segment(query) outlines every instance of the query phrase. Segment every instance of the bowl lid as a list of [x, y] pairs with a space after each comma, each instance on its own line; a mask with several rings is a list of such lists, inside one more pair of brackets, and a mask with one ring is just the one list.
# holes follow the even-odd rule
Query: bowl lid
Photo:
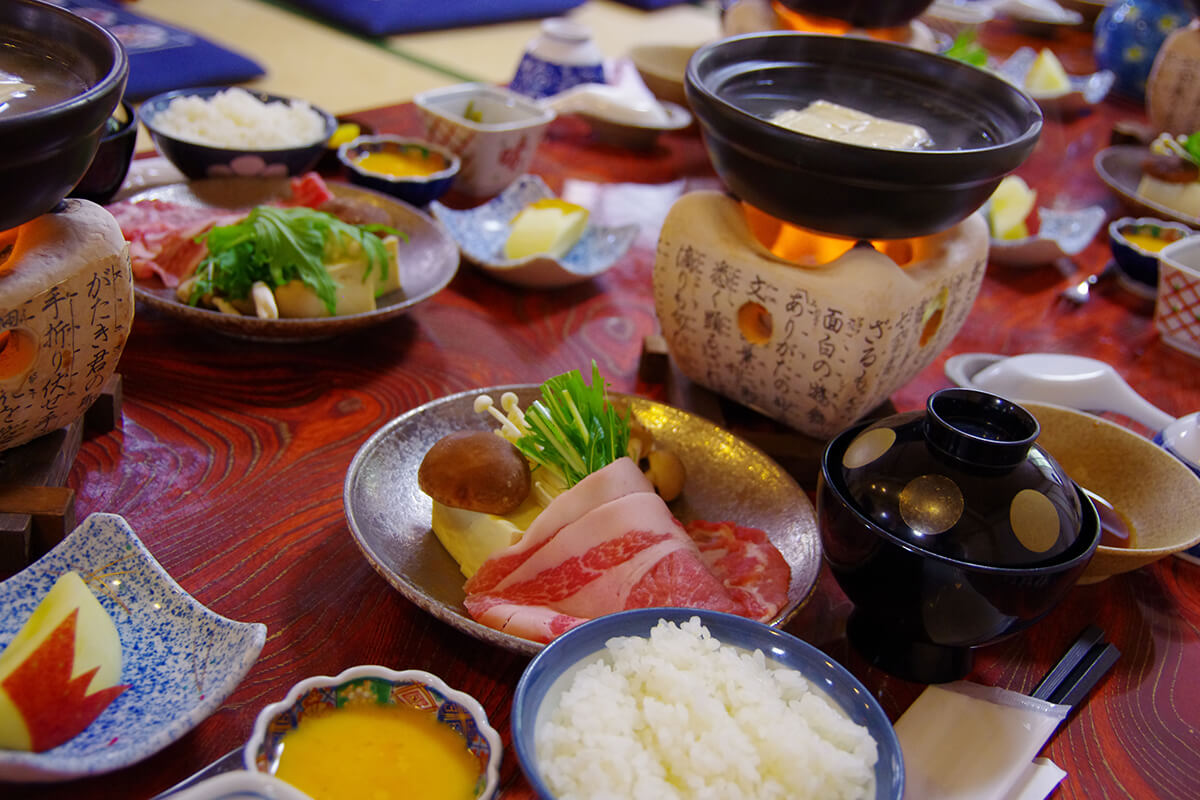
[[954, 388], [932, 393], [923, 412], [910, 412], [846, 430], [832, 441], [826, 452], [825, 472], [845, 501], [876, 526], [909, 545], [956, 560], [996, 567], [1044, 565], [1069, 555], [1083, 528], [1084, 513], [1076, 486], [1049, 453], [1034, 443], [1041, 431], [1036, 418], [1023, 407], [988, 392]]

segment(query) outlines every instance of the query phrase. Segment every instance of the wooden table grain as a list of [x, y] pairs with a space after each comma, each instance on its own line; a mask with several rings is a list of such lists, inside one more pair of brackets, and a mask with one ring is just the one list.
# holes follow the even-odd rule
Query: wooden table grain
[[[392, 418], [427, 401], [477, 386], [536, 381], [595, 360], [617, 390], [660, 396], [664, 387], [638, 382], [642, 340], [657, 331], [651, 288], [654, 247], [642, 241], [611, 271], [585, 284], [553, 291], [514, 290], [465, 265], [448, 288], [401, 319], [343, 338], [307, 344], [262, 344], [225, 338], [139, 308], [119, 369], [124, 381], [123, 429], [84, 441], [70, 479], [80, 518], [93, 511], [121, 513], [182, 588], [220, 615], [267, 624], [269, 634], [259, 660], [221, 708], [187, 735], [141, 764], [104, 776], [59, 785], [5, 785], [0, 795], [20, 798], [151, 797], [245, 741], [260, 707], [279, 699], [299, 679], [367, 663], [428, 670], [479, 698], [508, 747], [510, 702], [526, 658], [478, 642], [410, 605], [374, 571], [349, 535], [341, 491], [349, 462], [368, 436]], [[980, 652], [971, 680], [1029, 692], [1087, 623], [1097, 623], [1123, 653], [1114, 670], [1042, 751], [1069, 773], [1054, 795], [1061, 798], [1200, 798], [1196, 731], [1200, 728], [1200, 567], [1170, 557], [1142, 570], [1072, 590], [1060, 606], [1026, 633]], [[1071, 278], [1052, 267], [1016, 271], [992, 264], [968, 321], [944, 354], [892, 397], [898, 409], [920, 408], [931, 391], [950, 385], [942, 373], [945, 358], [957, 352], [1068, 352], [1109, 360], [1148, 399], [1174, 415], [1200, 409], [1200, 362], [1162, 344], [1154, 330], [1149, 308], [1112, 283], [1102, 284], [1087, 305], [1078, 308], [1057, 300], [1060, 289], [1105, 265], [1108, 255], [1103, 233], [1075, 261]], [[569, 180], [655, 184], [713, 175], [696, 131], [664, 136], [655, 150], [635, 154], [592, 142], [586, 124], [568, 117], [554, 123], [533, 167], [558, 190]], [[1101, 204], [1115, 217], [1124, 211], [1092, 170], [1092, 155], [1107, 144], [1115, 120], [1143, 117], [1137, 105], [1113, 100], [1074, 120], [1049, 119], [1037, 150], [1019, 172], [1038, 189], [1040, 206]], [[872, 689], [894, 720], [923, 689], [870, 668], [848, 645], [843, 632], [850, 605], [825, 569], [809, 602], [786, 629], [836, 657]], [[1001, 57], [1021, 43], [1053, 46], [1072, 73], [1092, 69], [1087, 34], [1069, 31], [1050, 42], [1027, 40], [1001, 24], [988, 27], [984, 41]], [[381, 131], [420, 132], [410, 105], [359, 113]], [[511, 750], [505, 750], [500, 798], [531, 797]]]

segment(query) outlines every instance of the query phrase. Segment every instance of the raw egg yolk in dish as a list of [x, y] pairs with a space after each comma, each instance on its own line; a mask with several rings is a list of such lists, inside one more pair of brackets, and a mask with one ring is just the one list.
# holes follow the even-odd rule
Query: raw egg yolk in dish
[[478, 762], [468, 749], [466, 740], [453, 729], [438, 722], [433, 713], [408, 707], [355, 704], [306, 718], [282, 739], [276, 776], [318, 800], [471, 800], [480, 772]]
[[411, 177], [428, 176], [445, 169], [447, 165], [445, 159], [438, 154], [418, 149], [409, 149], [400, 151], [387, 151], [369, 152], [357, 159], [355, 163], [364, 170], [394, 177]]

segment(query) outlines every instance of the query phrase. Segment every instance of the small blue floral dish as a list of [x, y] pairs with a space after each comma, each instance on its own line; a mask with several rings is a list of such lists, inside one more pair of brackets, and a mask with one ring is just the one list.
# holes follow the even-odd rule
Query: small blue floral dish
[[383, 134], [358, 137], [340, 146], [338, 150], [338, 158], [352, 183], [387, 194], [415, 206], [424, 206], [445, 194], [458, 174], [461, 166], [460, 158], [450, 150], [422, 140]]
[[639, 231], [638, 225], [606, 226], [589, 223], [578, 242], [560, 259], [542, 255], [522, 260], [506, 260], [502, 254], [513, 220], [521, 210], [535, 201], [556, 196], [539, 176], [527, 174], [520, 177], [499, 195], [485, 204], [466, 210], [453, 210], [438, 202], [431, 203], [430, 211], [448, 230], [457, 243], [463, 257], [496, 278], [515, 285], [533, 288], [556, 288], [589, 280], [610, 268], [628, 251]]
[[40, 753], [0, 750], [0, 781], [55, 782], [110, 772], [137, 763], [173, 743], [220, 707], [255, 662], [265, 642], [266, 628], [262, 624], [237, 622], [215, 614], [192, 598], [164, 571], [121, 516], [93, 513], [47, 555], [0, 585], [0, 648], [10, 642], [61, 574], [74, 570], [82, 577], [116, 626], [123, 657], [121, 681], [129, 686], [80, 734], [63, 744]]
[[306, 679], [293, 686], [283, 700], [270, 704], [261, 710], [243, 752], [245, 770], [274, 774], [278, 765], [284, 737], [303, 723], [305, 718], [334, 713], [341, 708], [354, 705], [407, 707], [428, 713], [463, 737], [479, 771], [472, 799], [483, 800], [493, 797], [499, 784], [499, 770], [503, 749], [499, 735], [489, 723], [485, 711], [478, 701], [466, 693], [450, 688], [438, 677], [422, 670], [393, 670], [382, 666], [365, 665], [348, 668], [335, 677], [317, 676]]
[[1138, 293], [1153, 298], [1157, 292], [1159, 252], [1168, 244], [1194, 234], [1192, 229], [1180, 223], [1145, 217], [1123, 217], [1110, 223], [1108, 229], [1110, 248], [1116, 262], [1123, 285]]
[[[334, 116], [323, 110], [296, 99], [254, 90], [223, 87], [203, 87], [173, 90], [151, 97], [140, 105], [139, 114], [158, 151], [189, 178], [224, 177], [280, 177], [300, 175], [314, 167], [323, 155], [327, 142], [337, 129], [338, 123]], [[217, 103], [216, 96], [232, 91], [247, 94], [265, 106], [278, 110], [280, 106], [290, 107], [294, 113], [303, 108], [311, 109], [324, 123], [310, 139], [295, 145], [261, 148], [242, 146], [227, 147], [203, 143], [207, 137], [185, 138], [164, 129], [161, 124], [162, 116], [177, 98], [193, 98], [206, 103]], [[238, 125], [249, 125], [253, 114], [238, 113]]]
[[[656, 717], [668, 727], [692, 715], [704, 716], [694, 727], [704, 741], [734, 741], [738, 759], [759, 735], [829, 748], [824, 754], [845, 766], [873, 748], [875, 756], [873, 768], [868, 757], [853, 766], [858, 789], [874, 800], [900, 800], [904, 793], [905, 767], [897, 733], [877, 700], [850, 672], [813, 645], [763, 623], [723, 612], [683, 608], [651, 608], [625, 611], [600, 617], [575, 627], [551, 642], [530, 662], [518, 682], [511, 710], [512, 743], [520, 767], [540, 800], [556, 800], [551, 785], [572, 780], [568, 763], [554, 765], [551, 761], [578, 763], [581, 753], [568, 753], [557, 743], [570, 742], [582, 752], [599, 753], [598, 741], [615, 741], [614, 750], [635, 736], [643, 745], [620, 749], [620, 759], [631, 759], [647, 782], [659, 776], [662, 756], [689, 746], [640, 727], [640, 723]], [[717, 711], [727, 690], [738, 694], [743, 718], [753, 717], [754, 733]], [[609, 692], [625, 693], [611, 714], [559, 714], [567, 699], [578, 713], [603, 704]], [[712, 776], [732, 767], [721, 754], [704, 749]], [[773, 698], [770, 683], [802, 693], [804, 697]], [[815, 733], [815, 719], [839, 723], [828, 729], [829, 740]], [[639, 662], [656, 673], [656, 680], [627, 669]], [[589, 764], [594, 775], [608, 775], [609, 764]], [[813, 793], [824, 796], [850, 788], [844, 785]], [[591, 687], [577, 685], [577, 677], [590, 673]], [[542, 730], [547, 724], [559, 726], [560, 737]], [[775, 758], [787, 758], [787, 744], [776, 749]], [[699, 705], [685, 699], [693, 694], [705, 696]], [[817, 783], [825, 777], [808, 772], [804, 777]], [[633, 686], [647, 695], [642, 699], [628, 693]], [[697, 693], [691, 684], [703, 681], [707, 688]], [[580, 716], [587, 716], [586, 729], [579, 729]], [[602, 662], [609, 662], [602, 675], [597, 672]], [[697, 658], [709, 662], [697, 669]], [[579, 702], [590, 692], [590, 703]], [[868, 733], [874, 747], [864, 742]]]

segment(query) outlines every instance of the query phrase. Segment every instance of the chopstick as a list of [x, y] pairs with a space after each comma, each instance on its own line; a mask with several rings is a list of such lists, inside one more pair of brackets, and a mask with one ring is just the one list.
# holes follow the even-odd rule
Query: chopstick
[[1113, 644], [1105, 642], [1103, 632], [1097, 626], [1088, 625], [1060, 661], [1053, 667], [1031, 693], [1032, 697], [1054, 703], [1076, 707], [1097, 684], [1119, 658], [1120, 652]]
[[1050, 701], [1076, 707], [1099, 682], [1120, 656], [1120, 652], [1111, 642], [1095, 646], [1084, 662], [1074, 671], [1058, 692], [1051, 696]]

